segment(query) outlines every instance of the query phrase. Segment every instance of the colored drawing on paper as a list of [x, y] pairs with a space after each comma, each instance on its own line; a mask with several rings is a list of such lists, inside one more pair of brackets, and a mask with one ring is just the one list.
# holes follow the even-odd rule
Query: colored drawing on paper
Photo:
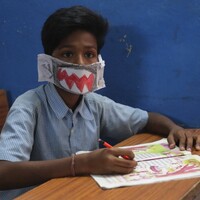
[[167, 177], [177, 175], [190, 173], [195, 172], [200, 172], [200, 161], [193, 158], [191, 159], [185, 159], [185, 160], [180, 157], [176, 157], [172, 158], [169, 158], [163, 159], [158, 162], [154, 161], [150, 161], [140, 162], [134, 171], [134, 172], [123, 176], [126, 180], [127, 181], [134, 181], [147, 179], [156, 178]]
[[132, 150], [135, 155], [135, 159], [138, 161], [149, 160], [157, 158], [171, 157], [178, 156], [187, 155], [192, 153], [188, 151], [180, 151], [178, 147], [177, 147], [173, 149], [169, 149], [169, 148], [167, 143], [162, 143], [160, 144], [154, 144], [146, 146], [133, 147], [127, 148], [131, 150]]

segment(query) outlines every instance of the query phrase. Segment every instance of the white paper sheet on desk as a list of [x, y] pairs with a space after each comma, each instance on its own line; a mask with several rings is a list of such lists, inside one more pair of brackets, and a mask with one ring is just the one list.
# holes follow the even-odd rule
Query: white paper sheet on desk
[[162, 158], [169, 157], [173, 157], [187, 155], [191, 155], [191, 152], [189, 151], [179, 151], [181, 150], [177, 147], [173, 148], [174, 149], [169, 149], [169, 145], [166, 138], [164, 138], [162, 139], [154, 142], [142, 144], [131, 146], [126, 146], [121, 148], [126, 148], [131, 150], [134, 152], [135, 158], [133, 158], [137, 161], [144, 161], [149, 160]]
[[200, 177], [200, 157], [196, 155], [191, 155], [191, 151], [180, 151], [178, 147], [174, 149], [170, 150], [166, 139], [157, 141], [152, 143], [148, 143], [134, 146], [122, 147], [127, 148], [134, 150], [135, 158], [138, 162], [138, 164], [132, 173], [124, 175], [91, 175], [94, 179], [99, 185], [101, 187], [105, 189], [109, 189], [119, 187], [146, 184], [154, 183], [173, 180], [184, 179], [189, 178]]

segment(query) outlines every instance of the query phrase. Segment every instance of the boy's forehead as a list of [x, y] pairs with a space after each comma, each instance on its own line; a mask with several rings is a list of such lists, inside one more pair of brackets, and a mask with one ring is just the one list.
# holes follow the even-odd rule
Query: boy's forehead
[[87, 48], [97, 48], [97, 41], [93, 34], [89, 33], [91, 32], [83, 31], [76, 31], [72, 33], [68, 36], [67, 36], [60, 42], [59, 47], [65, 48], [64, 47], [68, 48], [73, 47], [79, 45], [81, 45]]

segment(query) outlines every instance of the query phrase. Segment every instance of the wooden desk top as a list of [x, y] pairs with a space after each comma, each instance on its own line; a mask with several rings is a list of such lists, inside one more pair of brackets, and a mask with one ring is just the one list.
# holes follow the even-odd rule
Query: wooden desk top
[[[117, 200], [162, 200], [180, 200], [178, 199], [187, 200], [191, 200], [195, 198], [200, 192], [200, 178], [180, 180], [176, 181], [172, 181], [154, 184], [143, 185], [139, 186], [133, 186], [121, 188], [117, 188], [108, 190], [104, 190], [100, 188], [97, 184], [89, 175], [85, 177], [65, 178], [53, 179], [20, 196], [15, 200], [44, 200], [48, 199], [53, 200], [110, 200], [114, 199]], [[155, 135], [145, 134], [139, 134], [120, 143], [115, 146], [124, 146], [133, 145], [150, 142], [160, 139], [160, 137]], [[198, 154], [194, 151], [193, 153]]]

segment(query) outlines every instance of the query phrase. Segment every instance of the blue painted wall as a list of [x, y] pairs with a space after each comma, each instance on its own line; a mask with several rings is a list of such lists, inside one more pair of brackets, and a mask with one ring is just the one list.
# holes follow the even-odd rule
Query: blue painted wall
[[136, 107], [165, 114], [186, 127], [200, 127], [200, 35], [200, 0], [108, 0], [61, 0], [57, 1], [53, 0], [1, 0], [0, 13], [0, 88], [5, 88], [8, 92], [10, 106], [17, 96], [29, 89], [33, 88], [39, 85], [37, 82], [37, 62], [36, 58], [37, 54], [43, 52], [40, 39], [40, 30], [47, 16], [60, 7], [65, 7], [78, 4], [87, 6], [99, 12], [109, 19], [110, 25], [110, 31], [108, 35], [106, 44], [102, 51], [102, 55], [106, 62], [105, 76], [107, 87], [99, 92], [110, 97], [116, 101]]

